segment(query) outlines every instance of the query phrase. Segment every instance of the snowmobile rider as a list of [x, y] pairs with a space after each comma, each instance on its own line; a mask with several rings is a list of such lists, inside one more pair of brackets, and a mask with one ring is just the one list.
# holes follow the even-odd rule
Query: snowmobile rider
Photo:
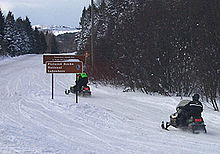
[[199, 96], [200, 98], [199, 94], [194, 94], [192, 97], [193, 100], [191, 101], [184, 107], [185, 109], [189, 114], [189, 116], [197, 116], [201, 117], [201, 114], [203, 110], [203, 106], [201, 102], [199, 100]]
[[178, 115], [178, 125], [180, 125], [184, 126], [188, 125], [188, 121], [192, 115], [193, 117], [197, 116], [201, 117], [201, 114], [203, 110], [203, 106], [201, 102], [199, 100], [199, 96], [200, 98], [199, 94], [194, 94], [192, 97], [192, 101], [191, 101], [186, 105], [182, 108], [177, 111]]
[[84, 73], [77, 73], [77, 78], [78, 86], [78, 90], [81, 91], [81, 89], [84, 85], [84, 87], [87, 86], [88, 82], [88, 76], [86, 72], [82, 72]]

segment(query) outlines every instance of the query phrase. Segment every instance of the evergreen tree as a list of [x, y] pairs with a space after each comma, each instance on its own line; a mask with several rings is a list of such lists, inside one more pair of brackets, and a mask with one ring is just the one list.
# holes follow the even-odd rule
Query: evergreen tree
[[3, 14], [0, 8], [0, 35], [3, 36], [4, 32], [4, 28], [5, 22], [4, 21], [5, 19]]
[[36, 29], [35, 31], [32, 29], [31, 24], [28, 17], [26, 17], [24, 21], [19, 17], [15, 22], [14, 16], [11, 11], [8, 13], [6, 19], [4, 17], [0, 9], [0, 55], [18, 56], [19, 55], [30, 53], [43, 53], [46, 51], [47, 47], [45, 36], [42, 32], [40, 32]]
[[40, 37], [40, 46], [39, 53], [41, 54], [45, 53], [45, 52], [47, 49], [47, 45], [45, 36], [43, 32], [40, 32], [39, 36], [40, 34], [39, 39]]
[[87, 9], [84, 7], [82, 14], [82, 16], [80, 20], [81, 31], [78, 33], [76, 41], [77, 43], [77, 49], [80, 53], [81, 52], [85, 50], [88, 50], [89, 48], [90, 43], [89, 40], [91, 28], [91, 16], [90, 11], [91, 13], [91, 7], [90, 7]]
[[30, 52], [33, 53], [38, 52], [33, 48], [35, 48], [35, 44], [34, 31], [32, 28], [31, 23], [28, 17], [26, 17], [24, 21], [22, 22], [24, 22], [24, 26], [25, 32], [26, 32], [29, 39], [30, 46], [31, 48], [30, 47]]
[[14, 16], [11, 11], [10, 13], [10, 10], [6, 18], [4, 32], [5, 36], [4, 34], [4, 41], [6, 45], [6, 50], [9, 55], [13, 57], [21, 54], [21, 47], [20, 49], [21, 45], [21, 40], [20, 35], [16, 27]]
[[107, 29], [107, 7], [105, 1], [102, 1], [98, 9], [97, 17], [96, 28], [97, 39], [101, 39], [102, 38], [106, 35]]
[[45, 53], [45, 52], [47, 49], [47, 44], [44, 33], [39, 31], [37, 27], [35, 27], [35, 29], [33, 33], [34, 35], [33, 34], [34, 40], [34, 44], [33, 49], [34, 49], [33, 53], [40, 54]]
[[[216, 99], [219, 92], [220, 75], [219, 70], [219, 49], [220, 43], [219, 39], [220, 33], [219, 23], [220, 17], [220, 2], [217, 0], [208, 1], [204, 0], [178, 0], [159, 0], [155, 1], [133, 0], [105, 0], [105, 2], [99, 1], [99, 6], [95, 7], [94, 11], [95, 15], [95, 34], [94, 38], [95, 52], [94, 56], [96, 69], [92, 69], [93, 78], [102, 81], [108, 80], [111, 83], [127, 86], [133, 90], [140, 89], [147, 93], [152, 92], [158, 92], [162, 94], [172, 94], [188, 96], [195, 92], [201, 93], [211, 100], [214, 109], [218, 110]], [[82, 28], [78, 41], [79, 49], [88, 49], [90, 44], [91, 26], [90, 6], [88, 9], [84, 8], [80, 24]], [[102, 68], [102, 72], [98, 71]]]
[[25, 54], [30, 53], [32, 48], [31, 46], [31, 42], [30, 38], [29, 38], [27, 33], [25, 29], [26, 28], [25, 26], [25, 22], [19, 17], [16, 21], [16, 26], [19, 34], [21, 35], [19, 36], [20, 38], [21, 43], [20, 41], [21, 54]]
[[4, 43], [3, 45], [4, 30], [5, 22], [4, 21], [5, 19], [1, 10], [0, 8], [0, 55], [4, 55], [4, 50], [3, 52], [4, 48], [3, 50]]
[[51, 53], [54, 54], [59, 53], [56, 40], [55, 35], [52, 33], [47, 32], [46, 35], [45, 39], [46, 37], [47, 48], [47, 53]]
[[54, 54], [58, 54], [59, 52], [57, 46], [57, 44], [56, 39], [54, 35], [52, 35], [51, 42], [51, 53]]

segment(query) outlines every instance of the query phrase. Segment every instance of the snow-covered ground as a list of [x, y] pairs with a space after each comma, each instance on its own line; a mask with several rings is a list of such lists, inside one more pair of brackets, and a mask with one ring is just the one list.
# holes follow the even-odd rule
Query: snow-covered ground
[[64, 90], [70, 86], [74, 81], [75, 75], [69, 74], [55, 74], [55, 98], [51, 100], [51, 75], [45, 73], [45, 65], [42, 64], [42, 55], [28, 55], [18, 57], [12, 60], [11, 59], [0, 61], [0, 153], [8, 154], [19, 153], [30, 153], [85, 154], [123, 154], [156, 153], [160, 154], [165, 153], [169, 154], [173, 153], [178, 154], [182, 153], [199, 154], [216, 154], [220, 153], [220, 113], [214, 112], [209, 108], [205, 106], [203, 116], [207, 126], [208, 134], [195, 134], [170, 127], [170, 131], [161, 130], [160, 125], [162, 120], [169, 120], [169, 115], [175, 112], [175, 107], [181, 99], [176, 97], [168, 97], [156, 95], [152, 96], [137, 92], [122, 92], [122, 89], [116, 89], [109, 87], [90, 85], [92, 90], [92, 97], [88, 98], [79, 97], [79, 104], [76, 104], [74, 95], [65, 95]]
[[45, 31], [53, 33], [55, 36], [67, 33], [76, 33], [80, 31], [81, 30], [77, 30], [76, 28], [68, 26], [62, 26], [50, 25], [52, 26], [46, 25], [36, 25], [32, 26], [34, 30], [36, 26], [38, 29], [38, 30], [43, 31]]

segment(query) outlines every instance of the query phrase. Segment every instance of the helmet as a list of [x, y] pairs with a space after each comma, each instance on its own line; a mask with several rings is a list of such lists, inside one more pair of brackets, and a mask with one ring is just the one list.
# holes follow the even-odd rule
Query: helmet
[[88, 77], [88, 75], [84, 72], [82, 73], [81, 74], [82, 79], [83, 78]]
[[198, 101], [200, 96], [198, 95], [200, 94], [194, 94], [192, 97], [193, 100]]

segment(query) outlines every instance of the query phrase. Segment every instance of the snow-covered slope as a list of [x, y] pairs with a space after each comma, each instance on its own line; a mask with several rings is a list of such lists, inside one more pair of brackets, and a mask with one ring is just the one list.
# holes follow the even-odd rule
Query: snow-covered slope
[[64, 26], [50, 25], [52, 26], [46, 25], [34, 25], [33, 28], [34, 30], [36, 26], [38, 29], [38, 30], [43, 31], [45, 31], [53, 33], [55, 36], [67, 33], [75, 33], [80, 31], [76, 29], [76, 28], [68, 26]]
[[45, 67], [42, 63], [42, 55], [29, 55], [19, 57], [14, 60], [6, 61], [0, 63], [0, 153], [56, 153], [79, 154], [83, 153], [90, 154], [92, 153], [103, 154], [157, 153], [159, 154], [164, 153], [170, 154], [191, 153], [195, 154], [204, 153], [220, 153], [220, 114], [213, 111], [205, 106], [203, 115], [207, 126], [208, 134], [195, 134], [177, 129], [171, 128], [171, 131], [165, 131], [160, 128], [160, 124], [162, 120], [168, 120], [170, 114], [175, 112], [175, 107], [181, 98], [174, 97], [154, 96], [146, 95], [142, 93], [123, 93], [121, 89], [116, 89], [109, 87], [90, 85], [92, 90], [92, 98], [87, 98], [79, 97], [79, 104], [76, 104], [74, 95], [65, 95], [64, 90], [74, 83], [74, 75], [55, 74], [55, 99], [51, 100], [51, 75], [45, 73]]

